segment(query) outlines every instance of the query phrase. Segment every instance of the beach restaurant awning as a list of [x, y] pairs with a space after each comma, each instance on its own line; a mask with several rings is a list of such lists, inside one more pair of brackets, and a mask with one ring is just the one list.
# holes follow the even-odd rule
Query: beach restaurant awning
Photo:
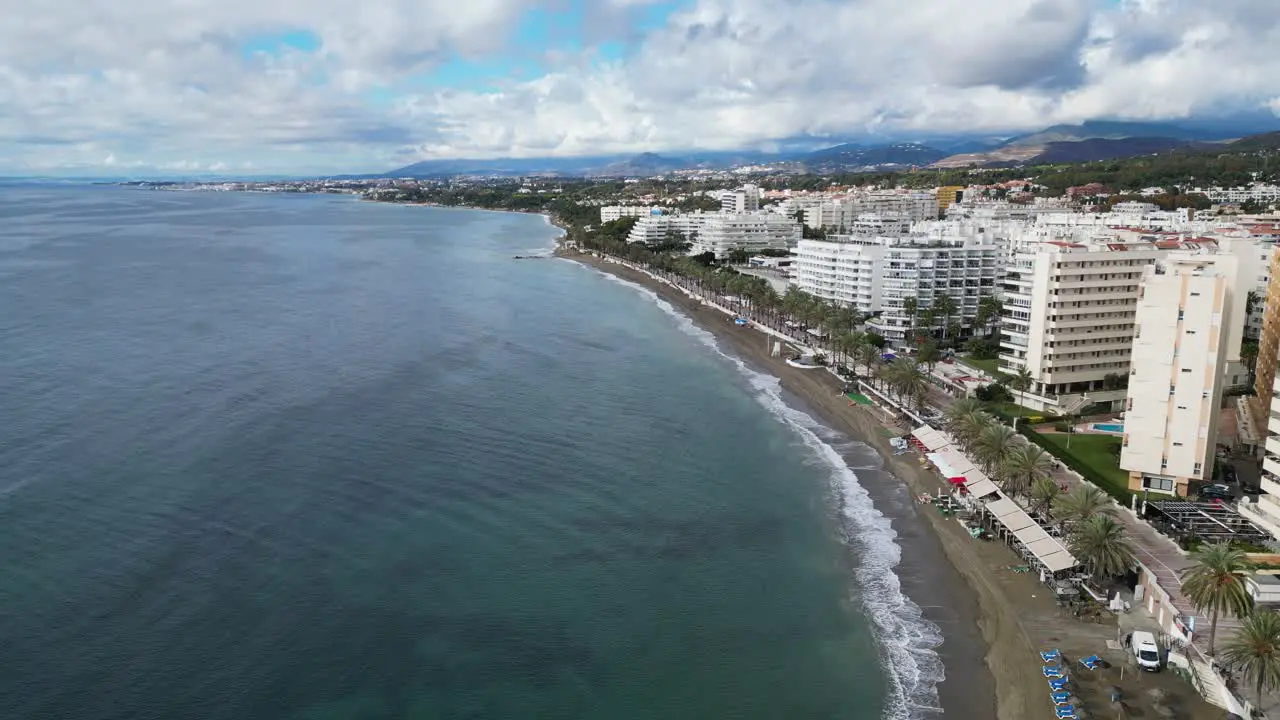
[[962, 474], [954, 470], [943, 455], [939, 453], [930, 453], [925, 456], [937, 469], [940, 474], [945, 478], [949, 479], [954, 478], [962, 478]]
[[1077, 566], [1079, 562], [1065, 549], [1057, 539], [1053, 538], [1013, 501], [1007, 497], [987, 504], [986, 508], [1049, 572], [1054, 573]]
[[999, 490], [995, 483], [986, 478], [977, 482], [970, 482], [965, 485], [965, 490], [972, 496], [976, 498], [982, 498], [997, 493]]
[[946, 461], [949, 466], [955, 471], [953, 475], [963, 475], [976, 469], [971, 460], [953, 447], [948, 446], [937, 451]]
[[915, 441], [928, 452], [935, 452], [951, 444], [951, 439], [932, 427], [926, 425], [918, 428], [912, 432], [912, 436]]

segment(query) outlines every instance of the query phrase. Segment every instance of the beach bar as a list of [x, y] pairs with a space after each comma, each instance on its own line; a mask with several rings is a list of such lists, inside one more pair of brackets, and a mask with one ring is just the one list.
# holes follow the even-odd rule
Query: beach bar
[[1059, 541], [1051, 536], [1027, 513], [1011, 499], [1000, 494], [1000, 498], [982, 506], [982, 511], [998, 526], [997, 530], [1003, 539], [1019, 548], [1023, 557], [1034, 561], [1051, 575], [1077, 567], [1080, 563]]

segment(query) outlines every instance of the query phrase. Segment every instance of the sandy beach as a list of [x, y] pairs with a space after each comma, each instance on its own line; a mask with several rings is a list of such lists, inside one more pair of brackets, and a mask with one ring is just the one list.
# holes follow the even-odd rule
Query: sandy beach
[[905, 426], [888, 426], [880, 409], [851, 405], [841, 391], [841, 382], [827, 371], [796, 369], [768, 352], [769, 342], [759, 329], [736, 326], [727, 315], [644, 273], [589, 255], [564, 250], [560, 255], [649, 288], [715, 336], [723, 346], [759, 370], [775, 376], [800, 407], [836, 431], [873, 447], [884, 462], [884, 473], [858, 471], [861, 481], [883, 512], [891, 518], [903, 551], [898, 573], [908, 596], [924, 609], [926, 617], [941, 628], [946, 639], [938, 651], [944, 663], [946, 678], [938, 687], [940, 703], [947, 716], [963, 718], [995, 717], [1010, 720], [1053, 716], [1036, 650], [1058, 646], [1069, 659], [1099, 653], [1116, 665], [1092, 675], [1079, 675], [1075, 692], [1088, 708], [1105, 709], [1110, 685], [1120, 685], [1136, 707], [1150, 702], [1149, 693], [1156, 688], [1178, 701], [1188, 718], [1217, 717], [1188, 684], [1169, 673], [1124, 673], [1124, 655], [1107, 651], [1107, 641], [1117, 637], [1116, 620], [1089, 624], [1070, 617], [1032, 575], [1012, 573], [1008, 568], [1023, 562], [1000, 542], [973, 540], [959, 523], [924, 504], [883, 502], [908, 488], [912, 497], [944, 489], [941, 477], [922, 466], [917, 453], [895, 456], [887, 439], [910, 430]]

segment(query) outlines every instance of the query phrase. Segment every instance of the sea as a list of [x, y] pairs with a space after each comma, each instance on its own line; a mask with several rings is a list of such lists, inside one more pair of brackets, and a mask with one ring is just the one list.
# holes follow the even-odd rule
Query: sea
[[110, 186], [6, 186], [0, 192], [0, 698], [4, 718], [43, 720], [317, 720], [791, 718], [901, 719], [936, 716], [940, 633], [902, 588], [900, 538], [862, 483], [880, 468], [870, 448], [833, 433], [784, 395], [777, 380], [743, 363], [650, 292], [579, 264], [546, 256], [559, 232], [542, 216], [368, 203], [349, 196], [160, 191]]

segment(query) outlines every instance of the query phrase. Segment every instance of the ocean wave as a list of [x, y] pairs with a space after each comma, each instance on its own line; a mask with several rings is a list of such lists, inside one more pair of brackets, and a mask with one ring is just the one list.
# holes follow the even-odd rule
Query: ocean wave
[[845, 542], [857, 551], [858, 562], [855, 573], [860, 598], [882, 654], [882, 664], [889, 685], [884, 720], [911, 720], [940, 713], [937, 686], [945, 677], [944, 667], [936, 649], [944, 641], [941, 629], [925, 617], [922, 609], [904, 593], [895, 570], [902, 556], [890, 519], [875, 507], [870, 496], [834, 445], [837, 433], [806, 413], [789, 406], [783, 398], [780, 379], [752, 369], [740, 358], [723, 350], [713, 334], [703, 329], [652, 290], [603, 271], [597, 271], [606, 278], [642, 293], [678, 322], [680, 329], [698, 340], [730, 362], [750, 383], [757, 401], [797, 434], [816, 460], [831, 470], [831, 484], [838, 497], [846, 531]]

